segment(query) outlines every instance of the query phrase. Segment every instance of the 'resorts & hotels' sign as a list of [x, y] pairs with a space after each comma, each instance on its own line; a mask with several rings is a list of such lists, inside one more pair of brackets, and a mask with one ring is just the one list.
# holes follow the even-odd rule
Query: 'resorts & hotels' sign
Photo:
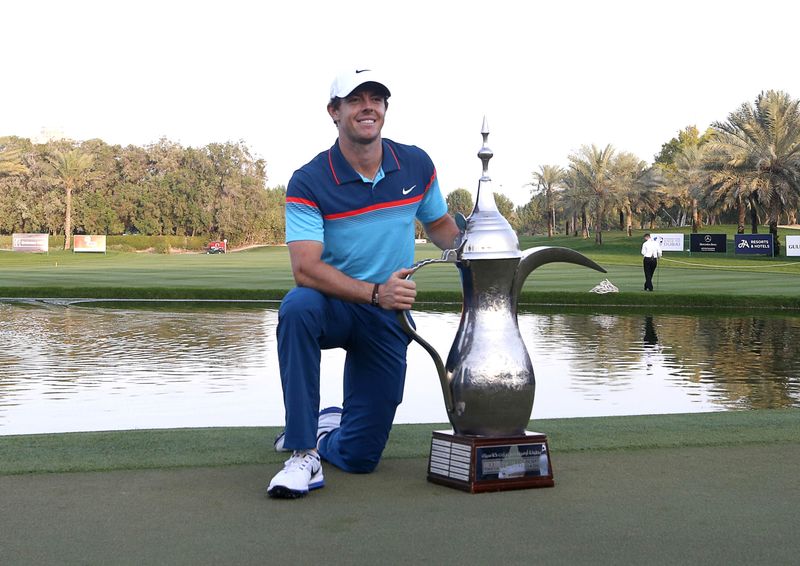
[[756, 255], [763, 255], [774, 256], [773, 238], [772, 234], [734, 234], [734, 240], [735, 254]]

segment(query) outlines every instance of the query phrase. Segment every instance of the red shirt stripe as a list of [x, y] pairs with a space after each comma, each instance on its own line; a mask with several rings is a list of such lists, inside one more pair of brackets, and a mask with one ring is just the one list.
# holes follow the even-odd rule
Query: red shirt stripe
[[335, 182], [337, 185], [341, 184], [335, 172], [332, 161], [331, 150], [329, 150], [328, 153], [328, 160], [329, 166]]
[[327, 220], [333, 220], [356, 216], [362, 214], [377, 210], [408, 205], [422, 200], [424, 195], [419, 195], [408, 199], [376, 204], [356, 210], [346, 212], [327, 215], [323, 216]]
[[310, 200], [297, 197], [286, 197], [286, 202], [289, 203], [301, 204], [313, 207], [318, 208], [317, 204]]

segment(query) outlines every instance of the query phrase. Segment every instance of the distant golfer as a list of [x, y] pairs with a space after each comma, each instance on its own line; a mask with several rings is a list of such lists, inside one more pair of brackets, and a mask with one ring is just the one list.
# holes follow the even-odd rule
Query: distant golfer
[[[286, 239], [296, 286], [285, 297], [280, 307], [277, 331], [278, 353], [286, 416], [286, 429], [275, 441], [275, 448], [293, 453], [269, 484], [270, 497], [295, 498], [324, 485], [321, 458], [350, 473], [371, 472], [377, 465], [387, 441], [397, 407], [403, 396], [409, 338], [398, 323], [396, 311], [413, 307], [417, 284], [406, 278], [414, 261], [415, 218], [422, 223], [431, 241], [442, 249], [454, 246], [459, 230], [441, 193], [431, 157], [417, 147], [397, 143], [381, 137], [390, 91], [380, 74], [366, 69], [355, 69], [336, 77], [331, 87], [327, 110], [339, 133], [336, 143], [293, 174], [286, 189]], [[343, 407], [330, 407], [319, 411], [321, 349], [345, 348]]]
[[644, 241], [642, 245], [641, 252], [643, 259], [643, 266], [645, 279], [644, 286], [644, 291], [653, 291], [652, 277], [657, 267], [658, 260], [662, 255], [661, 245], [648, 233], [644, 235]]

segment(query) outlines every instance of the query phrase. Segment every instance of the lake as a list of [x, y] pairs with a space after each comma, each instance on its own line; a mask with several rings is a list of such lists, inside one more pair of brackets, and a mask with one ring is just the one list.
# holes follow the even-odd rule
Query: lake
[[[276, 350], [277, 304], [245, 307], [200, 304], [135, 307], [121, 303], [104, 307], [46, 301], [0, 302], [0, 435], [77, 431], [189, 427], [282, 425], [284, 417]], [[739, 409], [800, 407], [800, 317], [756, 313], [723, 315], [687, 314], [619, 314], [530, 312], [519, 314], [519, 326], [533, 362], [537, 387], [532, 418], [548, 418], [718, 411]], [[447, 423], [441, 390], [431, 357], [417, 344], [411, 343], [404, 401], [397, 411], [396, 423]], [[446, 357], [459, 323], [459, 313], [413, 311], [421, 335]], [[341, 404], [343, 351], [323, 351], [322, 406]]]

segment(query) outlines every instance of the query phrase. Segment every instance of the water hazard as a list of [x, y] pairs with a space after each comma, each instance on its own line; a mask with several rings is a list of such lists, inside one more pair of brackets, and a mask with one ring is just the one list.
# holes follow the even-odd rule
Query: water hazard
[[[283, 411], [275, 342], [277, 311], [272, 308], [146, 308], [73, 306], [38, 303], [0, 303], [0, 435], [53, 432], [181, 427], [282, 425]], [[696, 412], [754, 408], [800, 407], [800, 318], [767, 315], [701, 316], [657, 314], [569, 314], [523, 313], [518, 317], [521, 331], [533, 361], [537, 386], [533, 418]], [[441, 390], [432, 361], [419, 345], [411, 344], [405, 398], [397, 413], [396, 422], [446, 423]], [[460, 319], [457, 313], [414, 312], [420, 333], [446, 357]], [[341, 370], [344, 353], [336, 350], [323, 352], [322, 405], [341, 404]]]

